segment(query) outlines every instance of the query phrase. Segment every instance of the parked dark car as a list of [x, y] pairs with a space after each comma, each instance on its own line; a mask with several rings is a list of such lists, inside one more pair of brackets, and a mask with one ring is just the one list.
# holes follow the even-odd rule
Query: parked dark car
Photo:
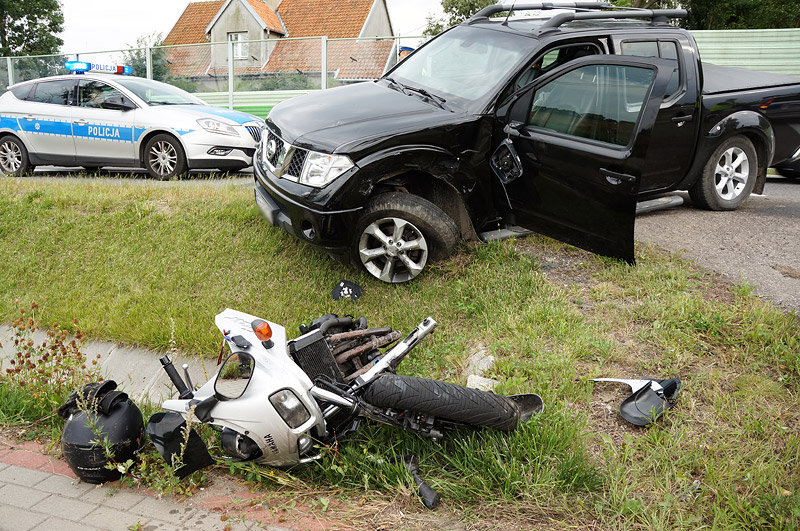
[[[465, 23], [447, 30], [420, 48], [379, 80], [315, 93], [283, 102], [272, 110], [255, 161], [255, 200], [271, 223], [334, 255], [347, 256], [386, 283], [413, 280], [429, 262], [448, 256], [459, 240], [518, 234], [528, 228], [589, 250], [634, 263], [633, 231], [636, 201], [675, 190], [688, 190], [695, 205], [714, 210], [735, 210], [753, 192], [762, 192], [768, 166], [800, 158], [800, 78], [702, 65], [691, 34], [667, 23], [669, 17], [685, 16], [684, 10], [609, 10], [597, 2], [571, 2], [584, 10], [561, 12], [548, 19], [488, 18], [505, 8], [491, 5]], [[549, 9], [548, 4], [519, 4], [517, 9]]]

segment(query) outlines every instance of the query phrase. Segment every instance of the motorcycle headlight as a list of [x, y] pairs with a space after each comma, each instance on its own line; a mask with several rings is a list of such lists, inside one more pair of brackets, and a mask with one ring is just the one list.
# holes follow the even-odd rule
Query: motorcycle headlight
[[288, 389], [284, 389], [270, 396], [269, 399], [272, 404], [278, 413], [290, 428], [296, 428], [302, 425], [309, 420], [310, 414], [306, 408], [295, 394], [295, 393]]
[[197, 123], [204, 129], [209, 132], [234, 136], [240, 136], [239, 134], [233, 126], [226, 124], [218, 120], [210, 118], [202, 118], [197, 120]]
[[334, 155], [309, 151], [299, 178], [300, 183], [315, 187], [323, 187], [335, 179], [354, 166], [353, 162], [347, 156], [339, 155]]

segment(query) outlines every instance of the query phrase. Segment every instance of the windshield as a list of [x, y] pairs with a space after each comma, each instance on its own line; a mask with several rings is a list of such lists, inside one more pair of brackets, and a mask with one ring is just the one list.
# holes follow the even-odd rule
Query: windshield
[[438, 37], [399, 64], [389, 77], [411, 86], [421, 87], [432, 93], [447, 98], [454, 97], [473, 102], [481, 100], [497, 87], [499, 82], [511, 72], [516, 64], [526, 56], [530, 48], [519, 36], [501, 31], [487, 30], [465, 26], [458, 26]]
[[119, 84], [132, 92], [149, 105], [167, 105], [204, 104], [201, 100], [183, 90], [168, 84], [147, 79], [120, 77], [115, 79]]

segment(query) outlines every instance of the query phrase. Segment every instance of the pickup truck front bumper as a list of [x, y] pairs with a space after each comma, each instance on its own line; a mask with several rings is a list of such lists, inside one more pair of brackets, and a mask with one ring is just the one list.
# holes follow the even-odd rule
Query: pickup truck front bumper
[[[282, 185], [279, 178], [256, 163], [254, 167], [254, 198], [257, 206], [268, 221], [273, 225], [282, 229], [302, 241], [320, 248], [330, 255], [342, 259], [349, 257], [352, 235], [357, 220], [363, 207], [341, 210], [320, 210], [304, 204]], [[285, 181], [287, 185], [298, 187], [302, 185]]]

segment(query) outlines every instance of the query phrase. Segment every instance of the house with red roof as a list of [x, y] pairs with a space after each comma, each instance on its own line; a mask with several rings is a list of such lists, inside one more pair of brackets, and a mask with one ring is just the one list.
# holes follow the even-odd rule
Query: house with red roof
[[162, 43], [167, 48], [167, 61], [172, 75], [200, 78], [227, 75], [229, 47], [232, 42], [235, 74], [256, 77], [285, 73], [321, 74], [323, 68], [322, 43], [321, 36], [327, 36], [326, 69], [329, 75], [342, 82], [352, 82], [377, 78], [397, 60], [394, 38], [374, 39], [374, 37], [390, 37], [394, 35], [385, 0], [213, 0], [190, 2]]

